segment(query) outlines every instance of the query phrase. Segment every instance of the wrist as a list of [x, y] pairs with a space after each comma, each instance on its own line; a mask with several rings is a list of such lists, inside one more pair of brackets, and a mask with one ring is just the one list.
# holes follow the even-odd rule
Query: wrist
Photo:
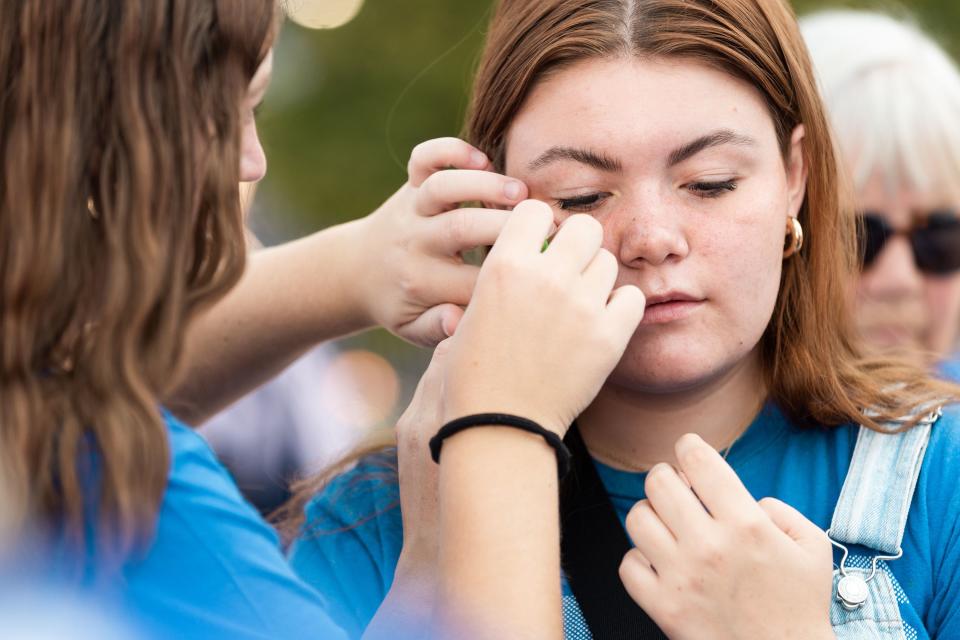
[[507, 427], [522, 433], [530, 434], [540, 438], [555, 452], [559, 477], [563, 477], [568, 473], [571, 462], [571, 454], [563, 442], [561, 437], [552, 431], [531, 420], [512, 414], [489, 413], [471, 415], [449, 422], [443, 426], [429, 442], [430, 451], [433, 461], [439, 463], [444, 441], [468, 430], [480, 428], [486, 429]]
[[476, 464], [487, 467], [495, 459], [496, 464], [506, 469], [521, 469], [535, 476], [543, 472], [557, 479], [559, 469], [557, 451], [540, 435], [524, 431], [507, 426], [491, 425], [461, 431], [445, 439], [442, 448], [441, 469], [454, 467], [461, 469], [467, 464]]
[[511, 407], [511, 402], [500, 402], [487, 398], [475, 403], [465, 402], [448, 402], [444, 412], [444, 424], [468, 416], [492, 413], [508, 414], [529, 420], [563, 438], [570, 427], [570, 422], [558, 418], [545, 412], [519, 406]]
[[360, 331], [374, 327], [377, 323], [371, 311], [371, 271], [363, 257], [368, 255], [365, 240], [368, 233], [367, 217], [337, 225], [313, 235], [316, 241], [311, 249], [315, 265], [313, 272], [320, 279], [328, 283], [329, 289], [317, 292], [328, 300], [338, 300], [340, 311], [351, 331]]

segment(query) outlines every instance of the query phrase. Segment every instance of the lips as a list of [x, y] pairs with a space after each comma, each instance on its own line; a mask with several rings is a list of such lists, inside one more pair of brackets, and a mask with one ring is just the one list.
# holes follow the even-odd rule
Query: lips
[[646, 304], [648, 308], [654, 305], [675, 302], [697, 302], [702, 301], [702, 298], [681, 292], [670, 291], [660, 294], [647, 296], [646, 300]]
[[641, 325], [664, 324], [684, 319], [697, 311], [706, 302], [703, 298], [682, 292], [674, 291], [667, 292], [648, 296], [646, 307]]

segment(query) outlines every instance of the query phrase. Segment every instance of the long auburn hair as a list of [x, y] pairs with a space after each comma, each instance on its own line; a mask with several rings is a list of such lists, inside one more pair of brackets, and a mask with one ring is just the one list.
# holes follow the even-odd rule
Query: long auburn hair
[[[533, 87], [546, 77], [584, 60], [623, 57], [684, 59], [708, 65], [750, 83], [765, 99], [786, 163], [792, 131], [801, 123], [805, 129], [803, 152], [808, 173], [806, 196], [798, 216], [804, 230], [804, 246], [799, 254], [784, 262], [780, 291], [771, 320], [760, 342], [764, 378], [772, 398], [798, 423], [832, 425], [855, 421], [877, 429], [881, 421], [899, 419], [908, 407], [956, 396], [954, 386], [931, 380], [928, 373], [898, 361], [865, 358], [850, 321], [849, 290], [859, 268], [852, 186], [839, 166], [824, 107], [819, 95], [811, 62], [793, 11], [785, 0], [501, 0], [494, 15], [476, 77], [466, 128], [468, 140], [489, 154], [496, 168], [503, 170], [506, 134]], [[877, 411], [876, 420], [863, 414], [865, 406]]]
[[198, 312], [224, 294], [240, 277], [245, 259], [239, 194], [241, 105], [253, 75], [272, 43], [278, 21], [275, 0], [10, 0], [0, 4], [0, 375], [0, 445], [11, 495], [34, 518], [81, 541], [90, 517], [101, 523], [100, 543], [123, 553], [150, 535], [164, 490], [170, 461], [167, 437], [157, 402], [175, 379], [187, 326]]
[[[500, 0], [495, 10], [477, 71], [465, 127], [465, 138], [488, 154], [497, 170], [503, 172], [507, 132], [534, 87], [548, 76], [585, 60], [628, 57], [685, 59], [713, 67], [749, 83], [763, 96], [777, 133], [783, 157], [787, 162], [791, 133], [799, 124], [805, 125], [804, 158], [808, 171], [806, 198], [798, 215], [806, 237], [800, 253], [785, 261], [778, 300], [760, 344], [763, 372], [770, 396], [796, 423], [834, 426], [852, 421], [879, 430], [881, 422], [898, 419], [912, 407], [956, 397], [955, 386], [930, 379], [929, 374], [902, 361], [864, 358], [850, 321], [849, 288], [859, 268], [852, 194], [838, 161], [806, 48], [793, 13], [785, 0]], [[298, 495], [282, 515], [292, 519], [288, 534], [302, 522], [302, 507], [334, 474], [359, 457], [391, 444], [385, 435], [318, 478], [297, 484]], [[866, 406], [877, 412], [864, 416]]]

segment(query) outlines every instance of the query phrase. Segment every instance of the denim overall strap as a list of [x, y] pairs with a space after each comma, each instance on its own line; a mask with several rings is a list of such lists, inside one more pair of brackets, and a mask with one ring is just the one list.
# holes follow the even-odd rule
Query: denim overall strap
[[[899, 554], [909, 509], [929, 438], [931, 426], [941, 416], [938, 408], [925, 416], [915, 427], [901, 433], [881, 433], [864, 427], [860, 428], [850, 467], [833, 516], [830, 529], [831, 538], [838, 543], [861, 545], [890, 556]], [[897, 428], [899, 424], [893, 423], [890, 427]]]
[[[847, 476], [828, 533], [833, 544], [844, 551], [834, 575], [833, 597], [830, 612], [832, 626], [838, 640], [904, 640], [908, 637], [900, 613], [896, 581], [884, 563], [902, 556], [901, 544], [913, 495], [932, 427], [941, 415], [939, 407], [931, 412], [927, 406], [902, 420], [927, 412], [912, 429], [898, 433], [881, 433], [861, 426]], [[848, 567], [849, 545], [858, 545], [878, 552], [872, 556], [857, 556]], [[892, 431], [903, 424], [899, 421], [888, 425]]]

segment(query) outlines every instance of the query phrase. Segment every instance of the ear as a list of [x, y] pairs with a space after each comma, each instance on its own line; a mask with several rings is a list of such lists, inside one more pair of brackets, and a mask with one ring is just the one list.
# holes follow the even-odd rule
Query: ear
[[786, 173], [788, 196], [788, 216], [797, 217], [805, 197], [808, 169], [805, 159], [804, 149], [805, 131], [804, 125], [800, 124], [792, 132], [786, 167]]

